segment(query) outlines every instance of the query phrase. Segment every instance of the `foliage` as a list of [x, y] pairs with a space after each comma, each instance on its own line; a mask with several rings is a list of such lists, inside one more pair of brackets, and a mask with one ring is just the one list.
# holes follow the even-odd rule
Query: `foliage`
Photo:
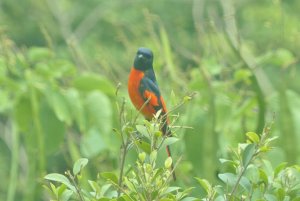
[[[129, 169], [126, 175], [120, 174], [121, 178], [121, 182], [117, 175], [112, 172], [105, 172], [98, 174], [107, 181], [104, 184], [99, 177], [96, 181], [88, 180], [89, 187], [82, 189], [81, 184], [86, 178], [82, 176], [81, 172], [87, 164], [88, 159], [80, 159], [73, 165], [73, 174], [68, 171], [65, 174], [69, 177], [55, 173], [48, 174], [44, 178], [50, 181], [50, 185], [45, 187], [51, 194], [53, 199], [65, 201], [72, 199], [83, 201], [88, 200], [162, 200], [166, 201], [177, 200], [224, 200], [228, 201], [241, 200], [297, 200], [300, 196], [300, 167], [296, 165], [288, 167], [286, 163], [282, 163], [273, 169], [269, 161], [262, 159], [263, 154], [272, 150], [271, 143], [277, 138], [270, 136], [270, 127], [266, 127], [261, 135], [251, 132], [246, 133], [247, 139], [247, 143], [241, 143], [236, 150], [233, 150], [231, 155], [232, 159], [219, 159], [223, 167], [232, 171], [218, 174], [218, 176], [223, 183], [213, 186], [210, 182], [205, 179], [196, 178], [201, 187], [205, 190], [206, 196], [202, 198], [187, 197], [194, 188], [192, 187], [183, 189], [176, 186], [172, 186], [170, 181], [171, 175], [170, 169], [173, 158], [168, 157], [165, 161], [163, 167], [156, 167], [157, 155], [160, 147], [151, 146], [151, 152], [149, 153], [142, 151], [144, 147], [138, 145], [148, 143], [142, 140], [137, 141], [136, 135], [147, 136], [148, 141], [150, 138], [150, 144], [154, 144], [158, 141], [166, 139], [161, 136], [157, 122], [145, 122], [145, 125], [136, 125], [136, 129], [131, 129], [125, 128], [125, 130], [130, 130], [127, 136], [132, 140], [131, 142], [135, 147], [139, 153], [136, 162]], [[57, 182], [56, 186], [51, 182]]]
[[[120, 146], [124, 147], [122, 140], [113, 130], [120, 130], [115, 93], [115, 87], [120, 83], [118, 93], [128, 102], [126, 86], [127, 78], [136, 49], [141, 46], [150, 47], [154, 53], [154, 70], [168, 108], [172, 108], [178, 103], [179, 99], [192, 91], [197, 93], [192, 102], [176, 111], [181, 114], [177, 124], [194, 128], [192, 129], [175, 129], [180, 142], [172, 145], [174, 158], [182, 157], [182, 161], [176, 167], [179, 180], [175, 184], [183, 189], [198, 184], [194, 177], [204, 178], [215, 184], [221, 179], [216, 174], [225, 168], [218, 162], [218, 158], [230, 158], [231, 152], [226, 149], [244, 141], [246, 131], [260, 133], [267, 122], [275, 116], [272, 134], [279, 137], [275, 142], [276, 149], [267, 153], [263, 163], [256, 160], [255, 164], [267, 167], [267, 174], [271, 175], [270, 165], [275, 168], [285, 161], [290, 168], [292, 164], [299, 164], [300, 115], [299, 58], [300, 41], [299, 32], [299, 17], [300, 1], [294, 0], [285, 1], [279, 0], [170, 0], [154, 2], [149, 0], [139, 1], [125, 0], [121, 1], [77, 0], [0, 0], [0, 176], [5, 182], [0, 183], [0, 200], [47, 200], [39, 181], [48, 172], [62, 172], [70, 167], [80, 158], [88, 158], [89, 164], [84, 168], [85, 178], [89, 178], [98, 173], [108, 171], [116, 172], [122, 164], [118, 162]], [[132, 150], [127, 153], [124, 168], [136, 162], [137, 153]], [[201, 197], [202, 191], [192, 190], [192, 196]], [[133, 113], [130, 104], [126, 104], [129, 115]], [[162, 155], [155, 167], [160, 168], [162, 161]], [[138, 118], [136, 123], [140, 126], [142, 118]], [[229, 166], [229, 173], [236, 174]], [[83, 182], [84, 188], [90, 184]], [[144, 150], [148, 156], [151, 151]]]

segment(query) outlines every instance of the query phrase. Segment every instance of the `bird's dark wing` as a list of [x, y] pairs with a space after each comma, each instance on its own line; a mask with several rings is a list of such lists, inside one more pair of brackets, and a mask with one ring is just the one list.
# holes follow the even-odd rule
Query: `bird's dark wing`
[[147, 76], [144, 76], [141, 81], [140, 84], [139, 91], [144, 100], [146, 101], [149, 99], [148, 105], [149, 105], [154, 108], [154, 109], [156, 112], [161, 109], [164, 109], [162, 104], [160, 92], [157, 84], [151, 79]]

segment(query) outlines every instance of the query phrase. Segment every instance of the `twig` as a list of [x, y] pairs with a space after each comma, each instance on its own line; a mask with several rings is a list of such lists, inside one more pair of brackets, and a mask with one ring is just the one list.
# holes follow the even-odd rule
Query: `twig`
[[80, 200], [82, 201], [86, 201], [85, 200], [82, 194], [79, 186], [76, 182], [74, 176], [70, 173], [69, 169], [66, 173], [67, 177], [68, 175], [71, 180], [75, 188]]
[[121, 193], [120, 189], [122, 189], [123, 174], [124, 170], [125, 160], [127, 152], [127, 149], [129, 144], [129, 140], [127, 140], [126, 144], [122, 145], [121, 151], [122, 149], [121, 163], [120, 172], [119, 176], [118, 185], [120, 188], [118, 190], [118, 197], [119, 197]]

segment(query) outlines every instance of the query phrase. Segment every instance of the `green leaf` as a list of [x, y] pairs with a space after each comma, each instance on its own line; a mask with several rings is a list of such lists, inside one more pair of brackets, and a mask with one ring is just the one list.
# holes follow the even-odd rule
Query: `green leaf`
[[141, 162], [143, 163], [144, 162], [146, 157], [146, 153], [144, 152], [140, 153], [139, 153], [138, 157]]
[[65, 191], [60, 195], [60, 200], [62, 201], [66, 201], [70, 200], [70, 199], [74, 192], [71, 190], [65, 189], [67, 190], [63, 190]]
[[259, 174], [258, 167], [255, 165], [251, 165], [253, 164], [249, 165], [246, 171], [245, 176], [250, 180], [251, 180], [252, 183], [258, 183], [260, 178], [259, 179]]
[[281, 171], [285, 168], [286, 168], [286, 167], [288, 163], [287, 162], [283, 162], [279, 164], [274, 170], [274, 178], [276, 178]]
[[92, 128], [87, 131], [87, 134], [82, 136], [82, 139], [80, 143], [80, 148], [82, 155], [88, 158], [94, 157], [96, 156], [103, 151], [108, 149], [106, 141], [103, 135], [101, 135], [101, 134], [97, 128]]
[[169, 169], [171, 167], [172, 163], [172, 159], [173, 158], [169, 157], [166, 159], [164, 164], [165, 168]]
[[64, 122], [60, 121], [48, 104], [46, 101], [42, 101], [40, 105], [41, 109], [40, 110], [40, 117], [39, 115], [40, 120], [45, 136], [45, 148], [46, 152], [48, 155], [52, 154], [58, 150], [60, 146], [64, 141], [65, 135], [66, 130]]
[[155, 162], [155, 161], [157, 157], [157, 150], [153, 150], [150, 155], [150, 161], [151, 163]]
[[[264, 201], [266, 200], [267, 201], [277, 201], [281, 199], [278, 199], [275, 195], [267, 193], [264, 195], [265, 200], [264, 198]], [[283, 200], [282, 198], [281, 200]]]
[[[97, 182], [90, 180], [88, 180], [89, 185], [90, 185], [94, 192], [95, 192], [99, 194], [101, 190], [101, 188], [98, 184]], [[110, 183], [109, 185], [111, 185]]]
[[148, 154], [152, 153], [151, 152], [151, 147], [149, 143], [142, 140], [136, 140], [135, 143], [139, 148]]
[[78, 76], [78, 77], [74, 79], [73, 84], [76, 89], [83, 91], [90, 92], [94, 90], [98, 90], [110, 96], [114, 96], [115, 90], [115, 88], [108, 79], [102, 76], [96, 74], [86, 73], [84, 74]]
[[79, 159], [75, 162], [75, 163], [73, 167], [73, 174], [75, 175], [79, 174], [84, 167], [88, 164], [88, 159], [86, 158], [81, 158]]
[[268, 186], [269, 181], [268, 183], [268, 177], [266, 173], [263, 169], [259, 169], [259, 177], [261, 181], [262, 179], [262, 182], [266, 185], [264, 186]]
[[245, 166], [246, 168], [247, 164], [248, 166], [253, 157], [255, 153], [256, 145], [254, 144], [248, 144], [245, 148], [243, 152], [242, 159], [244, 168]]
[[175, 142], [179, 141], [179, 139], [175, 137], [167, 137], [164, 141], [162, 145], [162, 147], [165, 147], [172, 144], [177, 143]]
[[104, 184], [106, 185], [102, 185], [100, 195], [102, 196], [106, 196], [104, 195], [109, 194], [109, 190], [112, 186], [112, 184]]
[[[230, 186], [234, 186], [237, 183], [238, 179], [237, 175], [236, 175], [232, 173], [222, 173], [224, 174], [219, 174], [218, 176], [222, 181]], [[249, 180], [245, 177], [241, 177], [240, 182], [239, 180], [239, 185], [243, 187], [246, 191], [250, 192], [251, 188], [251, 185]]]
[[[116, 201], [132, 201], [134, 200], [127, 195], [120, 195], [122, 196], [118, 197]], [[108, 201], [114, 201], [110, 199], [109, 199]]]
[[192, 197], [187, 197], [181, 200], [182, 201], [201, 201], [201, 199]]
[[135, 192], [136, 190], [136, 189], [133, 183], [126, 177], [124, 177], [124, 183], [128, 188], [131, 192]]
[[231, 173], [221, 173], [223, 174], [218, 174], [218, 176], [223, 182], [229, 184], [227, 185], [233, 186], [235, 183], [237, 179], [237, 176]]
[[88, 127], [91, 128], [91, 127], [95, 127], [99, 130], [100, 134], [104, 137], [106, 134], [108, 138], [109, 136], [107, 135], [111, 132], [112, 128], [112, 107], [110, 101], [106, 95], [98, 91], [94, 91], [90, 93], [86, 97], [85, 101], [85, 105], [87, 112], [87, 116], [86, 118]]
[[258, 143], [259, 143], [260, 138], [259, 137], [256, 133], [252, 132], [247, 132], [246, 135], [250, 141], [257, 144]]
[[69, 125], [71, 124], [71, 120], [70, 109], [66, 99], [59, 91], [55, 91], [51, 89], [46, 89], [44, 92], [45, 95], [49, 104], [52, 108], [54, 112], [59, 120], [65, 122]]
[[172, 193], [170, 192], [176, 191], [180, 189], [180, 187], [168, 187], [166, 191], [163, 193], [165, 194]]
[[61, 174], [56, 173], [53, 173], [46, 175], [44, 178], [51, 181], [55, 181], [61, 183], [65, 185], [71, 190], [74, 192], [76, 192], [76, 189], [71, 183], [67, 177]]
[[136, 125], [136, 130], [142, 135], [149, 138], [149, 134], [147, 128], [143, 125]]
[[252, 75], [251, 71], [247, 69], [239, 69], [235, 71], [234, 74], [234, 80], [237, 82], [242, 81], [248, 84], [250, 84], [251, 80], [250, 78]]
[[231, 165], [229, 166], [233, 167], [237, 166], [237, 163], [235, 161], [221, 158], [219, 160], [223, 166], [224, 165], [226, 164], [227, 165]]
[[107, 180], [109, 180], [113, 182], [114, 184], [118, 184], [118, 178], [115, 173], [111, 172], [102, 172], [104, 173], [100, 173], [101, 177]]
[[53, 54], [50, 49], [42, 47], [31, 47], [28, 51], [28, 57], [29, 61], [34, 62], [50, 59], [51, 58]]
[[195, 178], [203, 189], [205, 190], [207, 194], [211, 191], [212, 187], [210, 183], [206, 180], [205, 179]]
[[292, 53], [292, 52], [287, 49], [280, 48], [278, 49], [277, 49], [275, 53], [275, 57], [272, 57], [272, 63], [279, 66], [283, 67], [288, 64], [294, 61], [295, 61], [295, 57]]
[[277, 199], [280, 200], [286, 200], [284, 199], [286, 194], [284, 189], [282, 188], [278, 188], [277, 193]]

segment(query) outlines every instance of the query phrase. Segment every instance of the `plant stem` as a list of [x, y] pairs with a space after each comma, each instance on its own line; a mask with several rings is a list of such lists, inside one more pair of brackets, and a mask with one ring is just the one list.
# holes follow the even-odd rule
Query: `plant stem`
[[67, 171], [67, 174], [71, 180], [74, 186], [79, 197], [80, 201], [85, 201], [85, 200], [82, 194], [79, 186], [76, 182], [74, 176], [69, 172], [71, 171]]
[[231, 201], [235, 192], [236, 191], [242, 177], [247, 169], [247, 168], [252, 161], [255, 156], [256, 156], [258, 148], [256, 147], [255, 151], [251, 157], [251, 159], [247, 162], [249, 163], [244, 164], [246, 165], [242, 167], [242, 171], [241, 171], [235, 184], [230, 194], [230, 196], [229, 201]]
[[127, 142], [122, 144], [122, 149], [121, 147], [122, 152], [121, 159], [121, 164], [119, 177], [118, 184], [119, 187], [118, 192], [118, 197], [120, 196], [122, 183], [123, 179], [124, 168], [126, 155], [127, 153], [127, 149], [129, 144], [129, 140], [127, 140]]

